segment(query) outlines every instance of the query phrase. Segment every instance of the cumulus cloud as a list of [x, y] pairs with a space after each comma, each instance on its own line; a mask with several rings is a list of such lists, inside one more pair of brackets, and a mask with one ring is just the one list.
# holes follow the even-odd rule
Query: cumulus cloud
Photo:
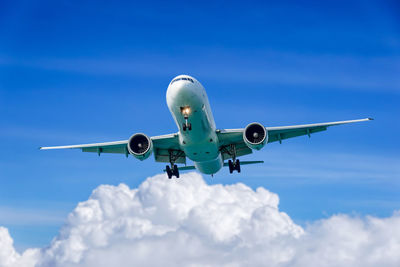
[[263, 188], [259, 188], [255, 191], [243, 184], [227, 185], [207, 185], [199, 174], [189, 173], [178, 179], [168, 180], [161, 174], [146, 180], [135, 190], [123, 184], [117, 186], [103, 185], [94, 190], [89, 200], [80, 203], [69, 216], [64, 226], [48, 247], [40, 249], [28, 249], [21, 255], [15, 251], [12, 240], [6, 228], [0, 228], [0, 266], [162, 266], [333, 266], [400, 266], [400, 213], [394, 213], [390, 218], [380, 218], [370, 217], [362, 218], [339, 215], [312, 223], [304, 229], [294, 223], [286, 213], [279, 211], [279, 199], [277, 195]]
[[13, 246], [13, 240], [10, 235], [7, 229], [3, 227], [0, 227], [0, 267], [17, 266], [22, 266], [20, 267], [29, 266], [34, 266], [38, 259], [39, 253], [39, 249], [28, 249], [21, 255], [17, 253]]

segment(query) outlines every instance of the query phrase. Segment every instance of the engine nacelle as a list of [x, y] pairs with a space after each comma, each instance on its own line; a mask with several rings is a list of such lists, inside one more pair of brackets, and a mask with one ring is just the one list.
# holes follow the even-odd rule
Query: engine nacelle
[[265, 146], [265, 145], [268, 141], [268, 135], [267, 131], [264, 126], [259, 123], [254, 122], [256, 123], [251, 123], [247, 125], [243, 133], [243, 139], [245, 143], [249, 148], [259, 150]]
[[152, 141], [147, 135], [140, 133], [138, 133], [131, 136], [128, 141], [127, 148], [130, 154], [131, 154], [138, 159], [141, 160], [147, 159], [151, 154], [153, 150], [153, 146]]

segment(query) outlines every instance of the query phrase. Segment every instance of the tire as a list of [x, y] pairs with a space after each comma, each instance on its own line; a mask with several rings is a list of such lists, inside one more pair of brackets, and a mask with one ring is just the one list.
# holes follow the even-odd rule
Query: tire
[[229, 171], [231, 173], [233, 173], [233, 165], [231, 160], [228, 161]]
[[237, 158], [236, 162], [235, 167], [238, 173], [242, 172], [241, 171], [240, 162]]
[[170, 166], [167, 165], [166, 167], [166, 171], [169, 179], [173, 178], [172, 177], [172, 172]]
[[175, 178], [179, 178], [179, 170], [177, 166], [178, 165], [174, 165], [173, 174], [177, 177]]
[[182, 127], [183, 131], [186, 131], [187, 128], [185, 122]]
[[192, 126], [190, 122], [188, 125], [189, 132], [190, 131], [192, 130]]

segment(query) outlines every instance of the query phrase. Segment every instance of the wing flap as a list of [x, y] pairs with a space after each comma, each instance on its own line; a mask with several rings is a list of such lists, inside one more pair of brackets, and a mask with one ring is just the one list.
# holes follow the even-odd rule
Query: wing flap
[[82, 150], [82, 152], [86, 152], [103, 153], [107, 153], [124, 154], [128, 155], [129, 153], [127, 149], [127, 145], [125, 144], [123, 145], [115, 145], [105, 146], [87, 147], [81, 148]]
[[282, 140], [296, 137], [305, 135], [309, 135], [315, 133], [327, 130], [327, 127], [317, 127], [313, 128], [309, 128], [293, 130], [282, 130], [268, 131], [268, 143], [271, 143], [277, 141], [282, 141]]
[[[233, 145], [236, 151], [236, 156], [238, 157], [250, 154], [252, 154], [252, 149], [249, 148], [243, 141], [231, 144], [230, 144], [227, 146]], [[232, 156], [229, 149], [225, 146], [221, 146], [220, 149], [222, 156], [223, 160], [229, 159], [233, 157]]]
[[161, 149], [155, 148], [154, 151], [155, 162], [164, 162], [169, 163], [170, 161], [170, 155], [171, 153], [175, 160], [175, 161], [173, 162], [178, 163], [186, 164], [186, 157], [185, 153], [181, 150]]

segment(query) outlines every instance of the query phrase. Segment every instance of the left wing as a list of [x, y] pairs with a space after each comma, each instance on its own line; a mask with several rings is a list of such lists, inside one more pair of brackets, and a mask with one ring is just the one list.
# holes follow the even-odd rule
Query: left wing
[[[363, 119], [321, 123], [289, 126], [267, 127], [264, 128], [267, 130], [268, 136], [268, 144], [276, 141], [282, 142], [282, 140], [295, 137], [306, 135], [310, 136], [311, 134], [327, 130], [328, 127], [333, 126], [352, 123], [372, 120], [372, 118], [367, 118]], [[230, 145], [234, 145], [236, 150], [245, 152], [236, 156], [244, 155], [252, 153], [251, 149], [246, 146], [243, 140], [243, 134], [244, 128], [241, 129], [231, 129], [217, 130], [217, 134], [221, 145], [221, 151], [225, 159], [230, 157], [229, 153], [224, 153], [224, 148]]]
[[42, 147], [38, 148], [41, 150], [62, 149], [81, 149], [83, 153], [84, 152], [96, 152], [100, 155], [102, 153], [112, 153], [125, 154], [129, 154], [127, 147], [128, 140], [123, 140], [121, 141], [106, 142], [100, 143], [84, 144], [74, 145], [56, 146], [46, 147]]
[[[169, 152], [171, 151], [177, 155], [178, 159], [176, 163], [186, 163], [186, 158], [185, 154], [181, 151], [177, 134], [166, 134], [168, 135], [155, 136], [150, 138], [153, 143], [153, 151], [156, 161], [163, 162], [169, 162]], [[99, 155], [102, 153], [106, 153], [125, 154], [127, 158], [129, 154], [127, 147], [128, 140], [117, 141], [100, 143], [84, 144], [74, 145], [60, 146], [44, 147], [40, 147], [41, 150], [60, 149], [80, 149], [84, 152], [93, 152]]]

